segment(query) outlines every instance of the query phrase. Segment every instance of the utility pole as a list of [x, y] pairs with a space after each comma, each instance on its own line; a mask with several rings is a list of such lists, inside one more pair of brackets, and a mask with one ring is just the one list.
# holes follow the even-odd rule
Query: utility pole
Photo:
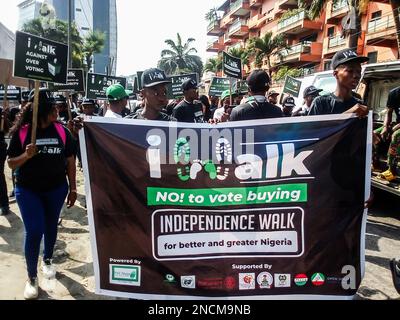
[[73, 9], [72, 4], [72, 0], [68, 0], [68, 48], [69, 46], [68, 59], [69, 63], [68, 64], [69, 68], [72, 68], [72, 40], [71, 42], [72, 34], [72, 13]]

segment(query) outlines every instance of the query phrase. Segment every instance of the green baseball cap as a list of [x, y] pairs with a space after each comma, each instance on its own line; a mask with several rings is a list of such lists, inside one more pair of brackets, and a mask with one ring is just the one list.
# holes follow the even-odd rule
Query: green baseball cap
[[106, 95], [109, 101], [118, 101], [127, 98], [129, 98], [129, 94], [122, 85], [118, 84], [114, 84], [110, 86], [109, 86], [106, 91]]
[[[221, 95], [221, 101], [230, 96], [230, 90], [225, 90], [227, 91], [223, 91]], [[236, 97], [237, 95], [238, 94], [232, 91], [232, 97]]]

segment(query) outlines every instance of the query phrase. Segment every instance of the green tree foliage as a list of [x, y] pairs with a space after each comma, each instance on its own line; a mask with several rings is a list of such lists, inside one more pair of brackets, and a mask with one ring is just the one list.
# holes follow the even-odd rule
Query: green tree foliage
[[169, 49], [162, 50], [161, 54], [161, 58], [158, 63], [158, 67], [164, 70], [167, 74], [172, 75], [187, 73], [187, 71], [197, 73], [201, 76], [203, 69], [203, 65], [202, 61], [200, 57], [194, 54], [198, 51], [190, 45], [196, 40], [192, 38], [187, 39], [185, 43], [182, 42], [182, 39], [179, 33], [177, 33], [177, 38], [176, 42], [170, 39], [165, 40], [165, 42], [169, 47]]

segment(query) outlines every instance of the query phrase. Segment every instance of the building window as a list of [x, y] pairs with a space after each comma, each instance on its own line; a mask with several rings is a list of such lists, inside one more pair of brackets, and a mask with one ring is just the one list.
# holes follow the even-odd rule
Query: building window
[[376, 63], [377, 61], [377, 57], [378, 53], [379, 52], [376, 51], [368, 53], [368, 55], [367, 55], [369, 59], [368, 63]]
[[375, 11], [377, 12], [373, 12], [371, 17], [371, 21], [372, 20], [376, 19], [381, 18], [382, 14], [382, 11]]
[[329, 60], [330, 61], [325, 61], [324, 64], [324, 71], [327, 71], [331, 69], [331, 61]]
[[330, 38], [334, 36], [334, 27], [330, 27], [329, 29], [328, 27], [327, 33], [327, 37]]

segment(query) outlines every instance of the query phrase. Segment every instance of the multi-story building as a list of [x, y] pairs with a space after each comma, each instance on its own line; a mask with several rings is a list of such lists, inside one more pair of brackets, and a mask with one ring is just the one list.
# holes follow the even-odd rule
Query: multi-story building
[[104, 74], [116, 75], [117, 55], [117, 39], [118, 35], [117, 20], [117, 13], [116, 0], [95, 0], [93, 3], [94, 29], [102, 31], [106, 34], [106, 42], [102, 52], [94, 56], [94, 72]]
[[20, 30], [26, 22], [37, 18], [40, 16], [39, 11], [43, 1], [31, 0], [27, 0], [23, 1], [18, 4], [19, 12], [18, 29]]
[[[285, 34], [290, 48], [282, 50], [271, 59], [272, 68], [276, 70], [282, 66], [302, 69], [305, 74], [329, 69], [332, 56], [338, 51], [349, 46], [349, 37], [342, 37], [342, 20], [350, 11], [346, 0], [329, 0], [320, 17], [312, 21], [307, 16], [304, 11], [298, 9], [297, 0], [227, 0], [217, 9], [223, 13], [221, 17], [209, 24], [207, 34], [215, 38], [207, 45], [207, 52], [220, 52], [234, 46], [245, 46], [248, 40], [253, 37], [260, 37], [268, 32], [272, 32], [274, 36], [280, 34]], [[370, 1], [367, 10], [362, 16], [361, 26], [362, 30], [356, 50], [360, 54], [370, 56], [370, 63], [396, 60], [398, 56], [398, 50], [395, 26], [391, 6], [385, 1]]]
[[[76, 23], [78, 30], [81, 36], [84, 37], [93, 29], [93, 0], [71, 0], [71, 16], [72, 20]], [[68, 10], [69, 0], [48, 0], [54, 6], [56, 13], [57, 19], [68, 21]]]

